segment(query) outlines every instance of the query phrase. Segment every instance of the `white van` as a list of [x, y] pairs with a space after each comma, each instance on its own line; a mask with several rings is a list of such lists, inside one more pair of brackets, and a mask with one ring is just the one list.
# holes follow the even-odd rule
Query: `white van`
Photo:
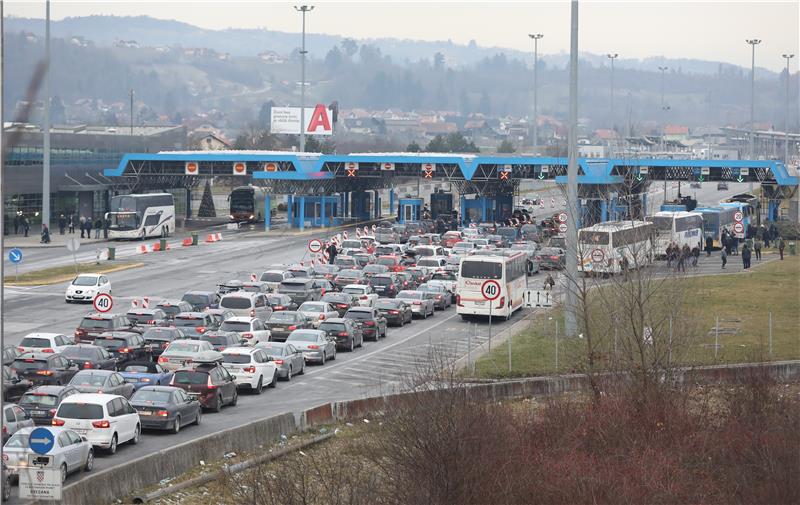
[[256, 317], [265, 322], [273, 312], [265, 294], [242, 291], [225, 294], [220, 300], [219, 307], [230, 310], [237, 316], [248, 317]]
[[129, 442], [136, 445], [140, 439], [141, 425], [138, 413], [123, 396], [100, 393], [70, 395], [62, 401], [52, 421], [52, 426], [61, 426], [70, 429], [87, 438], [91, 445], [105, 449], [112, 455], [116, 452], [118, 444]]

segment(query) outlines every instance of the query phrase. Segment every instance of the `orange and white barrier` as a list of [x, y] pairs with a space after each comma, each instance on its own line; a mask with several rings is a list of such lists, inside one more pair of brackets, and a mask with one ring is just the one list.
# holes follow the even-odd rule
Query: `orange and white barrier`
[[222, 241], [222, 234], [220, 233], [216, 233], [215, 236], [215, 240], [218, 241]]
[[146, 245], [142, 244], [137, 246], [137, 254], [146, 254], [148, 251], [148, 249]]
[[208, 234], [205, 241], [207, 243], [212, 243], [217, 241], [215, 234]]
[[192, 244], [192, 238], [184, 238], [182, 242], [182, 246], [186, 247], [187, 246], [191, 246]]

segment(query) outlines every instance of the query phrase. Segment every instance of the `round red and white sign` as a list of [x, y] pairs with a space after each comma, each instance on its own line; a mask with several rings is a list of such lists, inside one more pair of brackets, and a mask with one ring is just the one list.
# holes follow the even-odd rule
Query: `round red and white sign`
[[558, 228], [560, 233], [566, 233], [568, 228], [566, 224], [565, 223], [561, 223], [560, 225], [559, 223], [559, 228]]
[[348, 165], [348, 169], [354, 170], [357, 169], [357, 166], [355, 162], [349, 162]]
[[245, 163], [239, 162], [238, 162], [234, 164], [234, 173], [237, 174], [244, 174], [246, 170], [246, 166]]
[[317, 239], [313, 239], [308, 242], [308, 248], [309, 252], [313, 253], [317, 253], [321, 251], [323, 247], [323, 244], [321, 240]]
[[274, 163], [270, 162], [265, 164], [265, 171], [269, 172], [273, 172], [277, 171], [277, 165]]
[[185, 166], [187, 175], [188, 174], [196, 174], [198, 171], [198, 166], [196, 162], [187, 162]]
[[483, 296], [486, 300], [492, 301], [498, 298], [501, 290], [500, 285], [497, 281], [493, 280], [486, 280], [481, 287], [481, 292]]
[[733, 227], [733, 231], [738, 234], [740, 234], [744, 233], [744, 227], [743, 223], [739, 222], [736, 222]]
[[558, 214], [558, 221], [562, 223], [566, 223], [568, 218], [567, 213], [563, 212], [562, 212]]
[[93, 305], [94, 309], [98, 312], [104, 313], [110, 311], [113, 306], [113, 300], [111, 295], [102, 293], [97, 295], [93, 300]]
[[741, 222], [743, 219], [743, 214], [741, 211], [737, 211], [734, 215], [734, 220], [737, 222]]
[[592, 262], [597, 263], [601, 263], [604, 259], [604, 252], [600, 249], [594, 249], [591, 253], [591, 258]]

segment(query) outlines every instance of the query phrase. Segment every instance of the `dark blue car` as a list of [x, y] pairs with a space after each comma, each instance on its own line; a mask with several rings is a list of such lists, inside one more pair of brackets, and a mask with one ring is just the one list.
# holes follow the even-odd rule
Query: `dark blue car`
[[169, 385], [173, 373], [164, 369], [162, 366], [157, 363], [148, 361], [134, 361], [124, 365], [120, 372], [127, 382], [134, 385], [135, 391], [145, 386]]

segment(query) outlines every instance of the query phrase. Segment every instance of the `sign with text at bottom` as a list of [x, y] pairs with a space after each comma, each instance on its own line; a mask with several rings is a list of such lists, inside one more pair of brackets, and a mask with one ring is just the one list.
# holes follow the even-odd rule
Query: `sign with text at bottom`
[[35, 468], [21, 468], [19, 471], [19, 497], [23, 499], [62, 500], [62, 486], [60, 469], [50, 468]]
[[526, 290], [524, 296], [524, 307], [552, 307], [554, 295], [552, 291], [546, 290], [542, 291], [538, 290]]

